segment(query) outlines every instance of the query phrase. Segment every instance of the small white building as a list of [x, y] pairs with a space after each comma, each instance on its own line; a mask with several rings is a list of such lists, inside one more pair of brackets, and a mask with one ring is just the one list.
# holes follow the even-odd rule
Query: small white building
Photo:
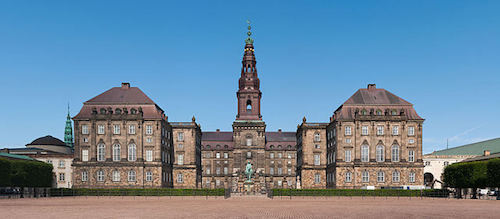
[[443, 175], [445, 167], [451, 164], [463, 161], [463, 160], [491, 153], [496, 153], [500, 152], [500, 138], [497, 138], [475, 143], [474, 143], [433, 152], [429, 154], [423, 155], [424, 167], [424, 180], [426, 187], [435, 188], [442, 188], [443, 180]]

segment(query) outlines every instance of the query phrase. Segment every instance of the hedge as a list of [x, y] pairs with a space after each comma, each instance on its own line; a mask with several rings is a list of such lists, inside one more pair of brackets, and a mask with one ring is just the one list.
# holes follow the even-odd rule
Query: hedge
[[444, 179], [443, 179], [446, 186], [454, 188], [473, 188], [496, 187], [500, 187], [500, 159], [491, 159], [493, 160], [459, 163], [455, 163], [450, 165], [445, 168], [443, 175]]
[[430, 197], [448, 197], [449, 191], [447, 190], [407, 190], [385, 189], [372, 190], [354, 189], [272, 189], [273, 196], [394, 196], [417, 197], [423, 196]]
[[0, 186], [5, 187], [9, 186], [14, 187], [51, 187], [53, 178], [52, 165], [37, 161], [17, 160], [12, 160], [0, 158]]
[[73, 189], [65, 188], [52, 188], [50, 192], [51, 196], [224, 196], [226, 190], [222, 189], [176, 189], [168, 188], [146, 189], [117, 189], [99, 189], [77, 188]]

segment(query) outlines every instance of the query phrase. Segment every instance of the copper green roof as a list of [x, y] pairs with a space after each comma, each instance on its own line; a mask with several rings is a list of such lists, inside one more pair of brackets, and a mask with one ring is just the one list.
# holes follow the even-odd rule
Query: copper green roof
[[36, 160], [28, 156], [22, 155], [12, 154], [8, 153], [0, 152], [0, 157], [4, 157], [16, 159], [31, 160]]
[[495, 153], [499, 153], [500, 151], [500, 138], [494, 138], [496, 139], [492, 139], [465, 145], [447, 149], [433, 152], [428, 155], [483, 155], [485, 150], [489, 150], [491, 154]]

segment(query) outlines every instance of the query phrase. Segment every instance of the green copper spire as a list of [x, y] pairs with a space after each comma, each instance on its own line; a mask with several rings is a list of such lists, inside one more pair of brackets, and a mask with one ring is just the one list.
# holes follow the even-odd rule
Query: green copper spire
[[253, 44], [254, 40], [251, 37], [252, 34], [251, 29], [250, 20], [247, 20], [248, 28], [248, 30], [247, 35], [248, 35], [247, 39], [245, 39], [246, 44]]
[[73, 138], [72, 127], [72, 123], [69, 110], [69, 103], [68, 106], [68, 111], [66, 123], [65, 129], [64, 140], [65, 144], [70, 147], [73, 148]]

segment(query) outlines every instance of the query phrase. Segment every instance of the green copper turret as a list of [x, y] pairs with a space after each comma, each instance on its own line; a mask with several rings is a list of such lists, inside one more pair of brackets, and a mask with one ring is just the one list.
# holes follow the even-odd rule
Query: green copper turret
[[254, 40], [251, 37], [252, 34], [251, 29], [250, 20], [247, 20], [248, 27], [248, 31], [247, 33], [248, 37], [245, 39], [245, 43], [248, 44], [253, 44]]
[[65, 129], [64, 140], [65, 144], [70, 147], [73, 148], [73, 140], [72, 125], [71, 118], [69, 112], [69, 104], [68, 107], [68, 111], [66, 123]]

